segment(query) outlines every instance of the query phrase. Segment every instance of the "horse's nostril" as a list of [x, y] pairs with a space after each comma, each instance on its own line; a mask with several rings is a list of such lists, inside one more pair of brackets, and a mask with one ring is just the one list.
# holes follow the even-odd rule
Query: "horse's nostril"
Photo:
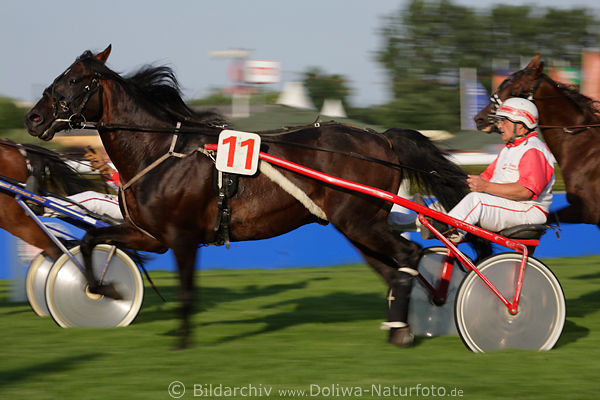
[[36, 123], [40, 122], [42, 118], [41, 117], [40, 115], [33, 113], [29, 115], [29, 120], [32, 122]]

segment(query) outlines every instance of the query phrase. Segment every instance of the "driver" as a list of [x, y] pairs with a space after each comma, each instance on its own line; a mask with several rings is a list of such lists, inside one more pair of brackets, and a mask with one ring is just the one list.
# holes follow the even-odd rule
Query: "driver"
[[[92, 191], [84, 191], [67, 197], [74, 202], [72, 203], [61, 199], [50, 197], [53, 201], [69, 208], [73, 208], [78, 209], [77, 205], [81, 205], [93, 212], [97, 214], [107, 216], [111, 219], [113, 223], [120, 223], [123, 219], [120, 209], [117, 195]], [[112, 189], [117, 191], [119, 186], [119, 175], [109, 162], [105, 161], [101, 155], [95, 150], [89, 146], [86, 150], [85, 157], [90, 163], [92, 170], [98, 170], [107, 185]], [[54, 216], [56, 212], [50, 209], [46, 209], [45, 216]], [[84, 211], [80, 209], [78, 211]]]
[[[452, 217], [493, 232], [497, 232], [506, 228], [522, 224], [542, 224], [546, 222], [553, 195], [552, 188], [555, 180], [552, 155], [547, 147], [537, 136], [538, 110], [531, 101], [521, 98], [509, 98], [501, 104], [495, 115], [505, 145], [495, 160], [479, 175], [468, 175], [467, 181], [471, 192], [464, 197], [448, 214]], [[432, 220], [434, 227], [454, 241], [460, 240], [464, 234], [453, 229], [449, 229], [448, 225]], [[435, 237], [432, 232], [422, 225], [421, 233], [424, 238]], [[416, 195], [414, 200], [422, 205], [426, 205], [420, 195]]]

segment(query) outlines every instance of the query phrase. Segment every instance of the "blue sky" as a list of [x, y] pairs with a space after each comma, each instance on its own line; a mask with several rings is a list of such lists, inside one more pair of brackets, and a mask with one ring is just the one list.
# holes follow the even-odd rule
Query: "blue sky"
[[[304, 71], [311, 66], [319, 66], [329, 73], [341, 74], [350, 79], [354, 94], [352, 103], [363, 106], [386, 102], [388, 90], [385, 73], [374, 60], [374, 53], [381, 46], [378, 30], [382, 25], [382, 18], [405, 7], [407, 0], [305, 0], [292, 2], [281, 0], [217, 0], [213, 1], [151, 0], [142, 1], [120, 0], [89, 1], [85, 0], [3, 0], [0, 16], [1, 64], [0, 95], [31, 101], [84, 50], [102, 50], [110, 43], [114, 46], [108, 64], [113, 70], [124, 73], [130, 72], [147, 63], [166, 64], [173, 67], [188, 98], [204, 97], [214, 88], [228, 85], [227, 60], [210, 58], [210, 51], [243, 48], [251, 50], [250, 58], [276, 60], [282, 63], [282, 78], [286, 81], [300, 80]], [[583, 0], [567, 1], [549, 0], [536, 3], [560, 8], [580, 6], [600, 11], [597, 0]], [[499, 2], [490, 0], [455, 0], [454, 3], [486, 9]], [[503, 0], [503, 4], [533, 4], [537, 2]], [[279, 90], [281, 85], [270, 85], [273, 90]]]

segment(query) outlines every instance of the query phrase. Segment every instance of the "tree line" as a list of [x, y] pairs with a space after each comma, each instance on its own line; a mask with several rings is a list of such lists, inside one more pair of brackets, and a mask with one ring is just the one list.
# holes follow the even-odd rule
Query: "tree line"
[[[548, 64], [557, 63], [580, 69], [582, 50], [599, 46], [600, 28], [598, 17], [585, 8], [559, 9], [525, 5], [521, 6], [497, 5], [487, 10], [478, 10], [455, 4], [449, 0], [428, 1], [424, 0], [412, 0], [406, 6], [383, 18], [379, 33], [382, 45], [376, 52], [376, 60], [385, 70], [391, 83], [388, 88], [392, 99], [389, 103], [365, 109], [352, 108], [348, 110], [350, 117], [383, 126], [402, 126], [420, 129], [435, 129], [458, 130], [460, 126], [459, 91], [459, 68], [464, 67], [476, 68], [482, 84], [491, 91], [495, 62], [500, 60], [513, 71], [520, 68], [524, 60], [528, 60], [538, 52]], [[324, 74], [315, 80], [314, 70], [306, 74], [305, 80], [314, 102], [319, 103], [314, 86], [329, 86], [329, 92], [345, 95], [344, 100], [348, 105], [349, 83]]]
[[[418, 129], [441, 129], [456, 131], [460, 129], [459, 68], [464, 67], [476, 68], [482, 84], [491, 91], [495, 62], [501, 60], [513, 71], [518, 69], [536, 53], [540, 53], [547, 64], [559, 63], [576, 68], [581, 68], [581, 50], [600, 47], [600, 20], [592, 11], [582, 8], [560, 9], [529, 5], [517, 6], [497, 5], [485, 10], [458, 5], [449, 0], [412, 0], [392, 14], [382, 17], [378, 33], [381, 45], [375, 52], [375, 60], [386, 70], [391, 101], [385, 104], [362, 108], [352, 107], [349, 101], [352, 90], [350, 82], [342, 75], [328, 73], [316, 66], [304, 72], [304, 83], [315, 106], [319, 109], [325, 98], [341, 98], [349, 117], [383, 127], [408, 127]], [[15, 106], [11, 100], [0, 98], [0, 131], [23, 128], [24, 109]], [[230, 103], [229, 96], [214, 94], [197, 104]], [[265, 93], [266, 102], [275, 102], [277, 93]]]

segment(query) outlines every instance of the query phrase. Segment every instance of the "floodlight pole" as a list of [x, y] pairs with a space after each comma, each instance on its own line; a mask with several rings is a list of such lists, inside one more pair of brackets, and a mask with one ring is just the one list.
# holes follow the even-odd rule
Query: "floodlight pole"
[[[232, 90], [232, 118], [241, 118], [250, 116], [249, 107], [249, 95], [240, 90], [244, 78], [239, 76], [234, 78], [234, 87]], [[241, 65], [243, 69], [244, 62], [250, 53], [250, 50], [242, 49], [234, 49], [230, 50], [224, 50], [212, 51], [210, 54], [211, 58], [223, 58], [232, 59], [234, 63]]]

